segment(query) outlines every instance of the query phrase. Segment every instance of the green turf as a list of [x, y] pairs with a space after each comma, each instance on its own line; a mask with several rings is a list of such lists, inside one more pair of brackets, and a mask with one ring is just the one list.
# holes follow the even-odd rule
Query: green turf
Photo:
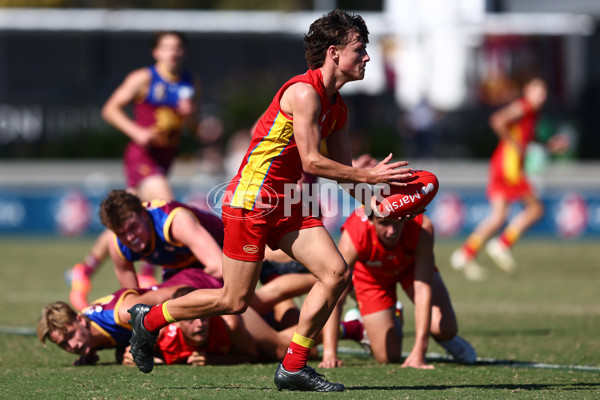
[[[518, 276], [508, 277], [492, 268], [489, 260], [482, 255], [481, 263], [490, 266], [490, 278], [484, 283], [467, 282], [449, 268], [447, 259], [457, 242], [440, 241], [436, 246], [437, 261], [453, 300], [462, 335], [474, 345], [480, 357], [514, 361], [513, 365], [484, 363], [473, 366], [462, 366], [451, 362], [433, 361], [437, 369], [430, 371], [402, 369], [397, 365], [379, 365], [366, 356], [343, 354], [345, 368], [323, 371], [329, 379], [345, 383], [348, 389], [345, 393], [326, 394], [277, 392], [271, 379], [277, 364], [264, 364], [217, 367], [159, 366], [151, 374], [145, 375], [135, 369], [113, 364], [114, 354], [108, 350], [100, 352], [101, 364], [95, 367], [71, 367], [74, 357], [52, 345], [43, 347], [34, 336], [0, 334], [0, 398], [79, 399], [138, 399], [243, 398], [310, 398], [385, 399], [600, 399], [600, 372], [565, 369], [543, 369], [526, 367], [526, 362], [564, 365], [588, 365], [600, 370], [600, 307], [598, 287], [600, 280], [600, 260], [597, 242], [569, 242], [524, 240], [514, 251], [521, 267]], [[91, 245], [91, 239], [14, 239], [3, 237], [0, 241], [0, 298], [2, 305], [0, 327], [34, 327], [43, 304], [56, 300], [67, 300], [67, 291], [62, 275], [65, 269], [79, 260]], [[118, 287], [108, 263], [95, 279], [92, 298], [108, 294]], [[405, 304], [405, 351], [410, 350], [414, 328], [411, 306], [402, 293], [401, 298]], [[441, 348], [431, 341], [429, 351], [441, 353]], [[357, 349], [353, 342], [342, 341], [342, 346]]]

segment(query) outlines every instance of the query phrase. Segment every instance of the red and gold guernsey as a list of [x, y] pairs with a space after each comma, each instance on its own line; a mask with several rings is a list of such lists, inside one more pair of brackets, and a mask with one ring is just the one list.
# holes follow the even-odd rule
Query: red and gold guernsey
[[303, 170], [293, 131], [293, 118], [281, 110], [280, 101], [285, 91], [295, 83], [307, 83], [313, 86], [320, 98], [321, 108], [318, 118], [322, 141], [334, 131], [341, 129], [345, 125], [347, 114], [347, 108], [340, 94], [336, 93], [332, 99], [328, 98], [320, 69], [315, 69], [294, 77], [285, 83], [277, 93], [264, 115], [258, 122], [248, 150], [239, 169], [238, 173], [230, 183], [223, 202], [231, 207], [252, 210], [262, 201], [273, 205], [273, 200], [279, 199], [284, 196], [284, 185], [288, 183], [295, 184], [301, 178]]
[[176, 324], [171, 324], [162, 331], [157, 341], [156, 350], [157, 356], [164, 360], [166, 364], [186, 363], [187, 359], [194, 351], [203, 352], [209, 355], [226, 355], [230, 353], [231, 349], [231, 341], [228, 330], [224, 321], [220, 316], [214, 316], [209, 318], [209, 334], [208, 343], [204, 346], [195, 346], [187, 343], [182, 332]]
[[524, 98], [520, 98], [519, 102], [525, 114], [509, 128], [509, 134], [512, 141], [501, 140], [491, 157], [490, 164], [490, 181], [487, 192], [489, 197], [493, 197], [499, 195], [509, 200], [517, 200], [521, 198], [526, 194], [531, 193], [532, 189], [524, 173], [524, 158], [527, 145], [535, 139], [535, 127], [538, 116], [538, 112], [532, 108]]
[[358, 259], [354, 265], [353, 278], [355, 285], [357, 281], [373, 284], [395, 284], [400, 281], [405, 287], [404, 276], [414, 276], [415, 253], [423, 223], [423, 213], [413, 219], [405, 222], [398, 244], [394, 249], [387, 249], [379, 240], [374, 226], [364, 212], [364, 208], [360, 207], [346, 220], [341, 229], [348, 234], [358, 254]]

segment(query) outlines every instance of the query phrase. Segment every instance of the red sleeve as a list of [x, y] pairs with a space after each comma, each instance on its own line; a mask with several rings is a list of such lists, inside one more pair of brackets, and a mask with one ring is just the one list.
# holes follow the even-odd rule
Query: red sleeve
[[354, 212], [344, 223], [341, 228], [342, 232], [346, 231], [352, 242], [358, 254], [358, 261], [364, 261], [368, 259], [370, 254], [371, 246], [369, 230], [370, 223], [361, 208]]

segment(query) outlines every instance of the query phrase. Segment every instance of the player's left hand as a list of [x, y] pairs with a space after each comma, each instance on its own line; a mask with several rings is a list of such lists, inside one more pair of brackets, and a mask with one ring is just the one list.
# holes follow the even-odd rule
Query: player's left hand
[[336, 357], [323, 357], [323, 360], [319, 363], [318, 367], [321, 368], [328, 368], [326, 369], [333, 368], [343, 367], [343, 362], [339, 359]]
[[98, 360], [99, 362], [99, 358], [98, 355], [94, 352], [93, 352], [86, 356], [82, 356], [73, 362], [73, 365], [78, 366], [91, 365], [95, 365]]
[[194, 351], [188, 358], [187, 360], [187, 364], [189, 364], [197, 366], [202, 366], [207, 365], [207, 357], [206, 353], [201, 351], [201, 352]]
[[434, 365], [427, 364], [423, 355], [421, 354], [416, 354], [413, 350], [409, 355], [404, 362], [401, 367], [404, 368], [427, 369], [435, 369]]

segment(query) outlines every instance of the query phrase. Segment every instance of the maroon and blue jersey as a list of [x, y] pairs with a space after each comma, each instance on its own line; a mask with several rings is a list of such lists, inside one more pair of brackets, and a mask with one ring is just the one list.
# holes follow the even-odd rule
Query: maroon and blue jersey
[[162, 78], [158, 73], [155, 66], [150, 66], [151, 76], [151, 80], [148, 92], [144, 97], [134, 103], [134, 113], [136, 122], [140, 125], [146, 127], [154, 127], [157, 133], [153, 145], [160, 147], [176, 147], [179, 143], [182, 125], [182, 118], [177, 109], [178, 102], [182, 100], [188, 100], [193, 98], [195, 94], [195, 89], [192, 77], [189, 73], [183, 72], [178, 81], [169, 81]]
[[187, 246], [172, 239], [170, 230], [173, 219], [177, 213], [186, 212], [193, 216], [209, 233], [221, 247], [223, 246], [224, 232], [223, 224], [220, 218], [211, 212], [197, 209], [176, 201], [155, 200], [144, 204], [153, 232], [150, 245], [144, 253], [134, 252], [124, 244], [115, 236], [116, 243], [122, 257], [129, 262], [134, 262], [142, 259], [156, 265], [160, 265], [164, 268], [180, 269], [193, 266], [203, 268], [192, 252]]
[[131, 293], [140, 295], [152, 289], [122, 289], [112, 294], [94, 301], [91, 305], [83, 310], [82, 314], [89, 318], [90, 322], [103, 334], [111, 340], [114, 347], [123, 347], [128, 346], [131, 338], [131, 327], [127, 321], [121, 321], [117, 311], [121, 303], [126, 296]]

